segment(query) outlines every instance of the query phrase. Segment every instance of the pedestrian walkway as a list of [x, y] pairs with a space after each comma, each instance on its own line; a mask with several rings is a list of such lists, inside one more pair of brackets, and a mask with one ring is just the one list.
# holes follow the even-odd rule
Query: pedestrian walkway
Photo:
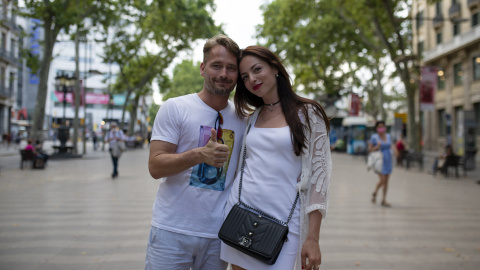
[[[89, 269], [102, 270], [143, 269], [146, 245], [149, 232], [152, 206], [159, 182], [149, 176], [147, 166], [148, 148], [127, 151], [120, 160], [119, 177], [113, 181], [110, 177], [112, 166], [108, 151], [96, 151], [81, 159], [53, 160], [45, 170], [20, 170], [16, 168], [2, 170], [0, 177], [0, 270], [51, 270], [58, 269], [79, 270]], [[480, 187], [474, 179], [434, 177], [418, 170], [394, 169], [389, 188], [388, 200], [394, 207], [386, 208], [370, 202], [372, 192], [377, 180], [376, 175], [366, 171], [364, 159], [356, 159], [349, 155], [333, 153], [334, 170], [330, 193], [330, 206], [326, 224], [322, 224], [321, 240], [322, 260], [321, 269], [366, 269], [425, 270], [480, 269]]]

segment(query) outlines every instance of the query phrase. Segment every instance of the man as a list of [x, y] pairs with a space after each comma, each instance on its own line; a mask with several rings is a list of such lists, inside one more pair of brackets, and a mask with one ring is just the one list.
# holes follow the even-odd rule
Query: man
[[111, 122], [110, 125], [110, 130], [105, 136], [105, 143], [109, 143], [109, 150], [110, 152], [113, 165], [113, 172], [111, 175], [112, 179], [118, 177], [118, 161], [123, 150], [126, 150], [121, 147], [120, 148], [120, 143], [124, 142], [126, 138], [122, 130], [120, 130], [115, 122]]
[[236, 85], [238, 74], [237, 60], [240, 51], [238, 45], [225, 35], [217, 35], [206, 42], [203, 49], [204, 57], [199, 73], [204, 77], [204, 86], [200, 92], [167, 100], [161, 107], [156, 117], [152, 132], [149, 160], [149, 172], [154, 179], [165, 177], [160, 182], [153, 208], [152, 225], [147, 249], [145, 269], [194, 270], [225, 270], [228, 264], [220, 260], [220, 241], [217, 235], [223, 221], [224, 208], [234, 177], [245, 126], [244, 120], [237, 117], [233, 103], [228, 100], [230, 94]]

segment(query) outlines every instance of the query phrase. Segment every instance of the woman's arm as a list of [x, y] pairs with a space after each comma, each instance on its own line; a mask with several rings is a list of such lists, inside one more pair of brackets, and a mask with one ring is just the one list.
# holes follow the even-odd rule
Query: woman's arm
[[379, 150], [381, 146], [379, 143], [375, 143], [375, 144], [374, 146], [373, 142], [377, 142], [372, 138], [371, 138], [368, 143], [368, 151], [371, 152]]
[[328, 198], [332, 167], [331, 164], [331, 155], [329, 138], [326, 129], [326, 124], [323, 118], [312, 112], [308, 113], [314, 117], [310, 117], [310, 124], [311, 128], [309, 136], [308, 151], [310, 155], [305, 155], [302, 161], [306, 163], [302, 165], [303, 169], [312, 172], [307, 174], [308, 178], [302, 175], [302, 190], [307, 189], [302, 207], [303, 207], [306, 215], [304, 224], [302, 224], [302, 234], [307, 233], [302, 237], [306, 240], [302, 244], [302, 249], [299, 254], [302, 265], [308, 269], [315, 269], [321, 262], [321, 255], [319, 243], [321, 221], [326, 217], [328, 205]]
[[321, 254], [319, 242], [321, 222], [322, 220], [322, 214], [318, 211], [314, 211], [309, 214], [309, 227], [307, 236], [305, 241], [302, 247], [301, 255], [302, 269], [316, 269], [321, 263]]

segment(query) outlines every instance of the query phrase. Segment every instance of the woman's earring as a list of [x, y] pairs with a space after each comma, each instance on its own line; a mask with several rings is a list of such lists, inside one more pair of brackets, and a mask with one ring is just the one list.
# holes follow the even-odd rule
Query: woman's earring
[[279, 76], [277, 73], [276, 75], [277, 79]]

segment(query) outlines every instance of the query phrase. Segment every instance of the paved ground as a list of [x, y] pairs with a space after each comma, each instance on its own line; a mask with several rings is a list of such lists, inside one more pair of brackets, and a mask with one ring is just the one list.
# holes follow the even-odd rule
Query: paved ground
[[[0, 270], [22, 270], [89, 269], [102, 270], [143, 269], [146, 243], [149, 231], [152, 206], [158, 183], [147, 174], [147, 149], [139, 149], [126, 152], [120, 161], [120, 177], [114, 180], [110, 179], [111, 162], [107, 151], [92, 152], [90, 144], [87, 153], [82, 159], [68, 160], [52, 160], [45, 170], [18, 169], [19, 155], [4, 153], [0, 158]], [[364, 161], [347, 155], [334, 153], [333, 157], [334, 167], [328, 221], [322, 226], [321, 241], [323, 260], [321, 269], [394, 269], [403, 270], [480, 269], [480, 187], [473, 178], [452, 178], [434, 177], [416, 169], [408, 171], [396, 169], [392, 175], [388, 198], [393, 207], [389, 209], [370, 203], [370, 197], [377, 179], [373, 173], [366, 171]]]

